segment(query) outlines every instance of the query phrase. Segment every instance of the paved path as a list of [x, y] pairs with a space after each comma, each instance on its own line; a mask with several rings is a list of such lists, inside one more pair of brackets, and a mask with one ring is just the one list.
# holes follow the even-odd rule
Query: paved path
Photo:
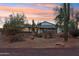
[[79, 56], [79, 49], [77, 48], [59, 48], [61, 49], [57, 48], [53, 49], [55, 48], [29, 48], [21, 49], [23, 48], [19, 49], [14, 49], [16, 48], [10, 49], [12, 48], [5, 49], [1, 48], [0, 51], [0, 55], [4, 55], [3, 56], [7, 55], [8, 56], [9, 55], [10, 56], [14, 55], [12, 56], [16, 55], [14, 56]]

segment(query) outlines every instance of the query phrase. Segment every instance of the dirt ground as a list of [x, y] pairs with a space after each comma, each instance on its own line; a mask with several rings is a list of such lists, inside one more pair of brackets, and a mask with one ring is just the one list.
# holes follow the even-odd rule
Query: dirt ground
[[79, 46], [79, 38], [69, 38], [68, 42], [64, 42], [63, 38], [58, 37], [48, 38], [47, 39], [43, 38], [39, 38], [35, 37], [34, 40], [32, 39], [30, 34], [26, 35], [28, 34], [24, 34], [24, 40], [22, 41], [15, 42], [11, 43], [7, 40], [8, 36], [6, 37], [4, 37], [0, 32], [0, 48], [78, 48]]

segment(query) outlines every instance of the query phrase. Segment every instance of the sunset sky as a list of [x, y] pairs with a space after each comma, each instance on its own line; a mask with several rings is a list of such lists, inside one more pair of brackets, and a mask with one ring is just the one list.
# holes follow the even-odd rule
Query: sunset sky
[[[57, 14], [57, 11], [54, 9], [62, 7], [60, 5], [62, 4], [52, 3], [39, 3], [33, 4], [35, 3], [31, 4], [33, 3], [29, 4], [31, 3], [26, 4], [28, 3], [24, 4], [25, 3], [21, 4], [23, 3], [1, 3], [0, 6], [0, 20], [3, 20], [4, 18], [9, 16], [10, 14], [15, 13], [24, 13], [28, 20], [28, 22], [32, 22], [30, 21], [34, 19], [36, 23], [37, 22], [44, 21], [48, 21], [54, 23], [53, 21]], [[79, 7], [78, 8], [79, 4], [78, 3], [74, 4], [76, 3], [70, 5], [73, 6], [73, 7], [78, 9]], [[4, 24], [1, 22], [0, 23], [1, 26], [0, 27]]]

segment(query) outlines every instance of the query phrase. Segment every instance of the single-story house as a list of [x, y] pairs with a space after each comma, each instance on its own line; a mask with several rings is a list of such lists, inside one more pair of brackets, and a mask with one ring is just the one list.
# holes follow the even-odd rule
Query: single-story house
[[38, 32], [38, 33], [41, 32], [46, 32], [54, 30], [56, 31], [56, 25], [52, 23], [45, 21], [37, 24]]
[[22, 31], [31, 32], [32, 32], [33, 27], [35, 31], [35, 32], [42, 33], [42, 32], [46, 32], [54, 30], [56, 31], [56, 25], [52, 23], [45, 21], [43, 22], [41, 22], [34, 26], [33, 26], [29, 24], [24, 25], [26, 26], [20, 26], [20, 27], [25, 29]]

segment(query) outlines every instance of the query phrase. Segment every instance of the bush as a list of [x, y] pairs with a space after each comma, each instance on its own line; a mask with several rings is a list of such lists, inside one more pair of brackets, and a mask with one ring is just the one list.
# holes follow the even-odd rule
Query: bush
[[24, 41], [23, 38], [24, 36], [21, 34], [17, 34], [12, 36], [10, 41], [11, 43], [14, 42], [20, 41]]
[[79, 30], [71, 30], [69, 33], [74, 37], [78, 37], [79, 35]]

